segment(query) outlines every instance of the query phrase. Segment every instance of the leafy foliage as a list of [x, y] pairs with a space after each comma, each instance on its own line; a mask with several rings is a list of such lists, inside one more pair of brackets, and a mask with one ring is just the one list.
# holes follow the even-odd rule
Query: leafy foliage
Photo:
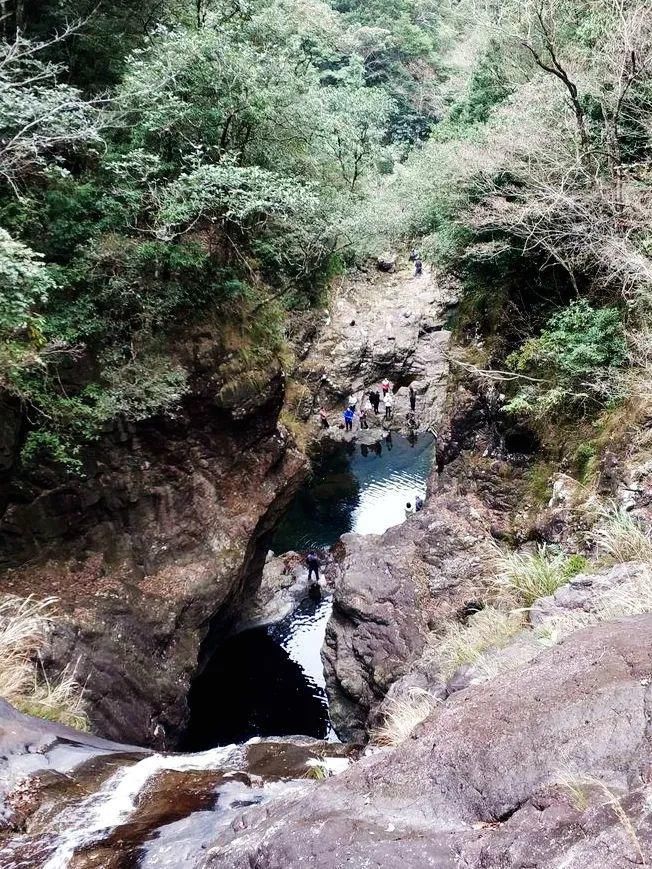
[[365, 184], [395, 163], [396, 125], [431, 111], [413, 102], [415, 80], [407, 64], [431, 56], [434, 20], [408, 2], [383, 10], [382, 62], [367, 53], [374, 40], [366, 6], [341, 12], [323, 0], [201, 0], [196, 4], [122, 0], [108, 7], [46, 0], [38, 17], [22, 7], [8, 14], [4, 33], [16, 33], [0, 49], [0, 105], [3, 114], [0, 152], [0, 383], [28, 408], [29, 428], [22, 455], [25, 468], [47, 461], [71, 473], [82, 468], [80, 446], [98, 437], [116, 416], [136, 421], [161, 413], [175, 413], [188, 388], [189, 373], [171, 354], [175, 339], [201, 322], [209, 323], [223, 354], [218, 401], [228, 403], [284, 362], [283, 307], [305, 307], [317, 300], [341, 258], [343, 220], [367, 194]]
[[554, 315], [538, 338], [529, 339], [507, 359], [508, 367], [517, 372], [527, 372], [539, 381], [522, 388], [507, 406], [508, 411], [542, 416], [552, 411], [565, 413], [590, 411], [614, 399], [618, 394], [618, 385], [614, 375], [627, 359], [627, 348], [620, 312], [614, 308], [593, 309], [585, 299], [580, 299]]

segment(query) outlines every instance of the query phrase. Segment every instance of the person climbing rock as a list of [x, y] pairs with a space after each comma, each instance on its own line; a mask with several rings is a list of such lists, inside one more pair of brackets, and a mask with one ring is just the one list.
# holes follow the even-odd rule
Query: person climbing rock
[[409, 389], [409, 402], [411, 411], [414, 412], [416, 409], [416, 394], [414, 388], [410, 384]]
[[422, 261], [419, 257], [415, 261], [415, 277], [422, 275]]
[[352, 427], [354, 416], [354, 410], [349, 406], [344, 412], [345, 431], [352, 431]]
[[410, 503], [412, 502], [407, 502], [406, 505], [405, 510], [405, 514], [406, 518], [408, 518], [413, 514], [415, 513], [415, 507]]
[[308, 580], [309, 583], [314, 572], [315, 583], [319, 581], [319, 570], [321, 563], [319, 557], [314, 552], [310, 552], [306, 558], [306, 564], [308, 568]]
[[325, 408], [322, 406], [319, 411], [319, 415], [322, 428], [326, 429], [330, 427], [330, 426]]
[[392, 417], [393, 407], [393, 396], [391, 392], [389, 392], [384, 396], [385, 415], [385, 419], [389, 421]]
[[381, 386], [383, 394], [383, 396], [386, 396], [390, 389], [392, 385], [388, 378], [384, 378], [382, 382], [381, 381]]

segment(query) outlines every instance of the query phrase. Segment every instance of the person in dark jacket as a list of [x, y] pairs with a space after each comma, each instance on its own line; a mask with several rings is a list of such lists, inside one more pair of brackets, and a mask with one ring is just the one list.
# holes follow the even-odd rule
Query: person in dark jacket
[[314, 572], [315, 583], [319, 581], [319, 569], [321, 565], [320, 559], [318, 557], [314, 552], [310, 552], [306, 558], [306, 564], [308, 568], [308, 580], [309, 583]]

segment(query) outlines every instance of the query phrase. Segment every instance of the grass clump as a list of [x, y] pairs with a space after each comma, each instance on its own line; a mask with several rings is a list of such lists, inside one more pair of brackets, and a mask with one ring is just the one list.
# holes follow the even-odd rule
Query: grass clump
[[378, 745], [394, 747], [405, 741], [417, 725], [429, 717], [436, 707], [437, 702], [433, 696], [422, 688], [412, 688], [406, 696], [399, 698], [393, 698], [388, 701], [383, 723], [372, 733], [372, 741]]
[[610, 563], [622, 563], [631, 561], [652, 562], [652, 538], [649, 531], [644, 529], [641, 525], [632, 515], [622, 508], [617, 508], [604, 515], [606, 519], [603, 525], [597, 528], [594, 533], [595, 540], [599, 550]]
[[446, 679], [450, 678], [458, 668], [466, 664], [473, 664], [490, 648], [503, 648], [515, 634], [522, 630], [524, 623], [523, 614], [518, 612], [504, 612], [492, 606], [487, 606], [469, 618], [467, 625], [451, 623], [444, 636], [435, 649], [434, 658], [441, 675]]
[[83, 707], [83, 689], [76, 679], [76, 668], [67, 666], [56, 680], [49, 679], [42, 665], [39, 654], [44, 644], [52, 618], [54, 599], [50, 598], [39, 601], [30, 596], [25, 599], [7, 595], [0, 603], [0, 695], [22, 712], [75, 727], [81, 730], [88, 730], [88, 720]]
[[576, 562], [569, 566], [569, 559], [562, 553], [553, 553], [544, 545], [537, 548], [534, 553], [511, 552], [506, 554], [500, 551], [496, 558], [496, 577], [495, 584], [498, 594], [518, 606], [528, 608], [539, 598], [550, 596], [561, 586], [565, 584], [574, 573], [567, 572], [574, 569]]

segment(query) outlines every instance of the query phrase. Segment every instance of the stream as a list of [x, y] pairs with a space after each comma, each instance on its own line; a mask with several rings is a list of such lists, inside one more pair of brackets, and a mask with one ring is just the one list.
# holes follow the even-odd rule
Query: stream
[[[294, 611], [276, 624], [249, 629], [227, 639], [217, 650], [195, 682], [190, 695], [191, 718], [183, 744], [185, 750], [198, 751], [255, 737], [305, 735], [320, 739], [337, 739], [330, 724], [321, 653], [333, 601], [328, 593], [319, 602], [305, 598]], [[405, 520], [405, 503], [413, 503], [417, 494], [424, 498], [432, 461], [434, 438], [428, 433], [411, 440], [396, 434], [372, 447], [349, 442], [326, 450], [315, 458], [312, 476], [296, 495], [271, 544], [276, 555], [291, 551], [326, 550], [337, 543], [343, 533], [378, 534]]]
[[[147, 755], [137, 750], [120, 754], [72, 746], [66, 749], [67, 763], [55, 762], [56, 749], [49, 760], [51, 768], [38, 786], [39, 802], [26, 830], [0, 845], [0, 865], [5, 869], [85, 869], [94, 865], [109, 869], [177, 867], [202, 863], [206, 845], [219, 831], [236, 822], [248, 806], [260, 805], [279, 795], [312, 787], [311, 779], [343, 771], [350, 762], [352, 747], [340, 744], [330, 724], [321, 653], [333, 599], [327, 593], [318, 601], [305, 597], [287, 617], [270, 626], [253, 628], [230, 637], [218, 648], [194, 684], [190, 695], [191, 719], [180, 753]], [[316, 460], [312, 476], [294, 500], [273, 541], [274, 552], [328, 550], [345, 532], [378, 533], [405, 520], [405, 502], [424, 495], [433, 453], [433, 437], [422, 434], [415, 442], [396, 435], [374, 448], [351, 444], [324, 451]]]

